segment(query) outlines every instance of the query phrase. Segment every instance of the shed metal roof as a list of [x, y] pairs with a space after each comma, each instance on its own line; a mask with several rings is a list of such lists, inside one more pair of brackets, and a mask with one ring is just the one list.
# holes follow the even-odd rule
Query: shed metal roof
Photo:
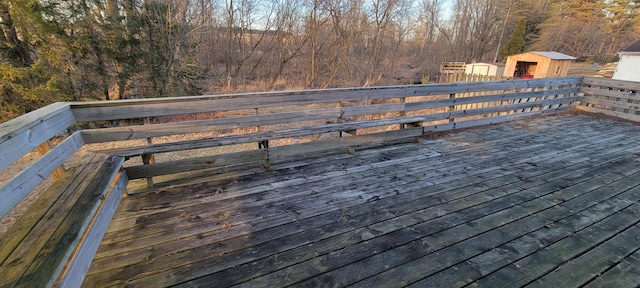
[[640, 41], [638, 41], [636, 42], [630, 46], [622, 50], [622, 52], [640, 52]]
[[578, 58], [568, 55], [559, 52], [551, 51], [532, 51], [530, 52], [538, 55], [556, 60], [574, 60]]

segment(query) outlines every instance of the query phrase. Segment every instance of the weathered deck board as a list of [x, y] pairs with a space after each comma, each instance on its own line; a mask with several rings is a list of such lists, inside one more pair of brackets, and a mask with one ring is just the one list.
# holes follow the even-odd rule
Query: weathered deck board
[[[276, 201], [277, 195], [269, 197], [267, 196], [259, 196], [263, 199], [267, 198], [270, 202], [270, 207], [277, 209], [277, 205], [275, 204], [281, 205], [283, 204], [290, 205], [292, 200], [296, 200], [294, 199], [297, 198], [303, 199], [304, 203], [301, 204], [308, 205], [314, 203], [321, 203], [327, 200], [322, 198], [318, 199], [318, 194], [323, 194], [319, 192], [324, 192], [324, 194], [328, 194], [337, 185], [329, 185], [322, 188], [324, 189], [313, 189], [312, 186], [308, 187], [304, 187], [298, 190], [304, 191], [308, 189], [312, 189], [314, 190], [312, 195], [306, 195], [308, 194], [301, 195], [298, 193], [291, 193], [295, 195], [286, 194], [286, 198], [283, 203], [279, 204], [280, 201]], [[157, 237], [160, 235], [149, 235], [147, 240], [143, 241], [140, 239], [142, 235], [140, 231], [134, 230], [127, 231], [120, 231], [116, 233], [112, 233], [112, 237], [106, 238], [103, 243], [113, 243], [113, 237], [121, 238], [131, 237], [126, 232], [137, 233], [137, 237], [135, 238], [135, 242], [141, 242], [145, 245], [149, 245], [148, 241], [152, 241], [154, 243], [162, 243], [158, 241], [162, 241], [167, 242], [166, 238], [162, 237]], [[209, 207], [206, 205], [202, 205], [203, 207], [199, 210], [204, 210], [206, 211], [201, 211], [195, 210], [193, 206], [188, 208], [191, 214], [196, 214], [203, 218], [212, 218], [209, 216], [215, 216], [227, 213], [232, 213], [235, 208], [227, 209], [223, 206], [225, 200], [220, 200], [218, 203], [220, 204], [219, 208], [214, 211], [209, 212], [211, 215], [206, 214]], [[174, 224], [179, 221], [183, 222], [178, 216], [181, 210], [179, 210], [168, 219], [166, 219], [162, 222], [159, 223], [166, 228], [161, 229], [159, 232], [166, 231], [171, 231], [168, 233], [173, 233], [179, 227]], [[363, 189], [363, 186], [367, 186], [367, 182], [376, 182], [370, 177], [364, 179], [340, 179], [337, 182], [351, 181], [351, 185], [358, 185], [360, 189]], [[109, 252], [112, 253], [120, 247], [125, 250], [131, 250], [131, 241], [124, 241], [110, 247]], [[253, 210], [253, 208], [258, 209], [262, 205], [264, 205], [264, 201], [260, 201], [256, 199], [255, 201], [245, 205], [244, 207], [253, 213], [259, 210]], [[377, 190], [382, 190], [382, 188], [388, 188], [391, 192], [397, 183], [390, 178], [390, 183], [382, 182], [386, 185], [383, 187], [376, 187]], [[447, 168], [447, 165], [454, 166], [460, 166], [460, 164], [453, 165], [448, 162], [442, 163], [442, 167], [438, 167], [439, 164], [435, 161], [434, 161], [428, 163], [430, 164], [433, 162], [433, 167], [429, 167], [430, 169], [437, 168]], [[383, 166], [381, 165], [369, 165], [365, 166], [355, 167], [359, 169], [346, 169], [349, 170], [355, 170], [355, 172], [362, 171], [362, 168], [367, 169], [373, 169], [377, 166]], [[410, 180], [419, 186], [412, 188], [420, 188], [419, 184], [429, 185], [433, 185], [428, 182], [421, 181], [417, 178]], [[386, 167], [397, 164], [402, 163], [397, 161], [383, 161], [385, 162], [375, 163], [376, 164], [382, 164]], [[202, 233], [208, 231], [198, 226], [190, 228], [196, 233]], [[151, 223], [144, 227], [146, 232], [157, 230], [156, 227], [152, 227], [154, 223]], [[238, 220], [243, 216], [236, 213], [234, 217], [235, 222], [233, 224], [237, 227], [239, 223]], [[400, 158], [396, 160], [404, 160], [406, 163], [409, 159], [418, 160], [422, 158], [418, 158], [412, 157]], [[276, 187], [282, 184], [273, 183], [269, 186]], [[501, 158], [496, 157], [494, 159], [493, 157], [487, 161], [494, 161]], [[370, 198], [376, 196], [380, 197], [384, 197], [384, 195], [373, 195], [367, 198]], [[202, 226], [204, 219], [203, 221], [199, 221], [195, 224]], [[327, 179], [323, 177], [319, 177], [321, 175], [315, 176], [325, 181]], [[359, 195], [355, 195], [349, 198], [357, 198], [362, 199], [362, 197], [355, 197]], [[426, 155], [424, 159], [433, 157], [434, 156]], [[372, 176], [375, 178], [379, 178], [381, 176]], [[298, 209], [304, 208], [296, 205]], [[341, 177], [336, 177], [332, 179], [335, 180]], [[289, 185], [294, 185], [290, 181]], [[517, 181], [517, 177], [516, 179], [511, 181]], [[405, 182], [402, 184], [406, 184], [409, 182]], [[308, 181], [312, 180], [307, 178]], [[555, 157], [559, 157], [556, 154]], [[314, 178], [312, 176], [308, 178]], [[296, 197], [298, 196], [304, 196], [302, 197]], [[360, 182], [362, 180], [365, 182]], [[462, 163], [463, 165], [466, 163]], [[423, 173], [427, 171], [423, 171]], [[186, 225], [182, 225], [183, 227]]]
[[123, 199], [85, 280], [85, 286], [214, 286], [275, 287], [291, 285], [302, 287], [383, 286], [399, 287], [409, 285], [417, 287], [474, 285], [488, 287], [536, 285], [574, 286], [585, 284], [600, 286], [610, 283], [633, 284], [639, 280], [632, 263], [637, 263], [640, 245], [635, 237], [640, 229], [640, 145], [633, 136], [640, 132], [640, 127], [629, 123], [580, 115], [560, 115], [513, 122], [448, 134], [436, 139], [357, 152], [353, 155], [338, 155], [281, 165], [280, 170], [228, 179], [165, 188]]

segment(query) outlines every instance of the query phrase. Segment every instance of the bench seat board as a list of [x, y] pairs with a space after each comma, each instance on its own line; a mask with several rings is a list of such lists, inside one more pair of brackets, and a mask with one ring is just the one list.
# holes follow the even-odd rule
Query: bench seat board
[[98, 154], [91, 154], [82, 165], [66, 173], [65, 177], [54, 183], [7, 233], [8, 237], [0, 240], [0, 276], [0, 287], [41, 287], [53, 284], [61, 270], [66, 264], [66, 260], [74, 250], [97, 208], [105, 196], [113, 178], [125, 160], [121, 157]]
[[108, 190], [93, 220], [86, 232], [83, 238], [83, 242], [80, 246], [74, 253], [63, 273], [59, 282], [56, 286], [63, 287], [80, 287], [105, 233], [118, 206], [128, 183], [129, 179], [124, 172], [117, 174], [116, 178]]

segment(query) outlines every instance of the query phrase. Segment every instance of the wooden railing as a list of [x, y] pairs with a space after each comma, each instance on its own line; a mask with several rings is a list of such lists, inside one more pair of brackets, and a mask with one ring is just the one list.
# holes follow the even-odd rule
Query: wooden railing
[[[43, 144], [47, 152], [0, 188], [0, 215], [4, 215], [39, 184], [53, 173], [60, 170], [66, 160], [85, 144], [140, 139], [143, 143], [129, 144], [123, 148], [101, 151], [129, 157], [142, 156], [142, 163], [127, 164], [127, 173], [131, 179], [149, 178], [161, 175], [201, 169], [215, 168], [254, 161], [268, 169], [269, 163], [282, 157], [313, 153], [319, 150], [341, 149], [352, 151], [356, 146], [368, 143], [413, 138], [432, 131], [442, 131], [495, 123], [567, 109], [576, 104], [581, 77], [557, 78], [485, 82], [297, 91], [112, 101], [56, 103], [0, 125], [0, 170], [4, 170], [14, 162]], [[157, 156], [165, 153], [247, 143], [258, 143], [242, 151], [211, 156], [193, 156], [181, 157], [160, 163]], [[49, 147], [49, 140], [70, 131], [75, 131], [54, 147]], [[300, 142], [312, 142], [308, 144], [285, 145]], [[168, 138], [182, 136], [174, 142]]]
[[640, 82], [633, 82], [607, 79], [603, 78], [585, 78], [582, 85], [581, 91], [583, 96], [580, 99], [582, 104], [577, 107], [581, 110], [594, 113], [598, 113], [606, 115], [625, 119], [633, 121], [640, 122]]
[[[56, 283], [80, 283], [129, 179], [139, 179], [151, 187], [158, 177], [200, 171], [221, 172], [254, 165], [253, 169], [270, 169], [275, 163], [341, 151], [353, 153], [361, 147], [396, 141], [415, 140], [426, 133], [479, 126], [577, 108], [581, 110], [640, 122], [640, 83], [593, 78], [565, 77], [556, 78], [398, 86], [219, 95], [133, 100], [62, 103], [56, 103], [4, 123], [0, 124], [0, 168], [4, 182], [0, 188], [0, 217], [5, 215], [47, 178], [59, 179], [49, 189], [65, 189], [69, 192], [94, 193], [85, 204], [81, 201], [72, 208], [78, 211], [69, 215], [89, 215], [76, 221], [67, 215], [60, 226], [89, 240], [87, 244], [65, 255], [55, 267], [46, 269], [59, 274], [62, 267], [69, 267]], [[92, 162], [79, 168], [68, 164], [74, 157], [87, 162], [82, 153], [91, 154]], [[38, 222], [40, 229], [49, 230], [47, 216], [35, 219], [28, 213], [26, 221]], [[85, 180], [81, 175], [94, 175], [89, 177], [106, 177], [100, 181]], [[18, 225], [17, 232], [38, 234], [22, 226]], [[64, 257], [74, 257], [77, 263], [67, 266]], [[38, 248], [46, 253], [53, 238]], [[34, 158], [24, 169], [15, 169], [29, 158]], [[88, 206], [97, 216], [79, 213]], [[16, 257], [29, 252], [29, 247], [21, 247]], [[18, 242], [21, 236], [13, 233], [8, 241]], [[0, 258], [8, 252], [4, 244], [0, 249]], [[55, 237], [68, 237], [60, 233], [49, 231]], [[64, 210], [61, 205], [47, 215]], [[76, 225], [87, 225], [86, 229], [75, 229]], [[107, 190], [96, 194], [94, 187]], [[81, 169], [96, 171], [79, 173]], [[71, 174], [80, 176], [69, 180]], [[46, 199], [43, 203], [58, 201]]]
[[[130, 179], [138, 179], [149, 186], [156, 184], [159, 176], [171, 175], [179, 179], [194, 171], [248, 173], [271, 168], [278, 162], [285, 163], [292, 159], [303, 161], [306, 155], [317, 157], [325, 153], [348, 152], [353, 153], [360, 148], [397, 141], [416, 140], [425, 133], [498, 123], [520, 118], [573, 109], [578, 104], [581, 76], [564, 78], [360, 88], [201, 96], [154, 99], [70, 103], [53, 104], [0, 125], [0, 169], [5, 180], [0, 190], [0, 216], [4, 216], [18, 203], [49, 178], [57, 179], [17, 221], [0, 241], [0, 285], [51, 286], [79, 286]], [[30, 158], [36, 158], [18, 172], [12, 174]]]

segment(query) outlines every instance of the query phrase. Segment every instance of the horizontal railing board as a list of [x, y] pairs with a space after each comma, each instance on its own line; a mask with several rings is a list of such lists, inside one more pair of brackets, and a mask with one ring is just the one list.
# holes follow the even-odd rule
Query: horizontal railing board
[[299, 137], [311, 135], [368, 128], [382, 126], [398, 124], [419, 122], [424, 120], [424, 117], [414, 116], [410, 117], [400, 117], [366, 121], [334, 124], [293, 129], [286, 129], [275, 131], [270, 131], [248, 134], [234, 135], [221, 138], [211, 138], [196, 140], [180, 141], [176, 142], [156, 144], [128, 149], [117, 149], [113, 151], [115, 154], [128, 157], [146, 154], [151, 154], [196, 149], [256, 142], [287, 138]]
[[584, 106], [581, 105], [577, 107], [580, 110], [592, 113], [596, 113], [623, 119], [636, 122], [640, 122], [640, 115], [636, 114], [626, 113], [625, 112], [602, 109], [594, 107]]
[[0, 124], [0, 161], [0, 170], [4, 169], [12, 163], [50, 139], [55, 136], [65, 132], [68, 127], [76, 122], [67, 103], [55, 103], [4, 123]]
[[[403, 124], [436, 120], [428, 114], [423, 116], [397, 117], [374, 120], [332, 124], [294, 129], [288, 129], [282, 130], [229, 136], [221, 138], [213, 138], [157, 144], [141, 147], [117, 150], [113, 152], [122, 156], [133, 156], [147, 154], [171, 152], [176, 151], [197, 149], [227, 145], [242, 144], [276, 139], [306, 136], [310, 135], [352, 130], [398, 124]], [[481, 110], [484, 113], [489, 113], [502, 111], [506, 111], [506, 106], [501, 108]], [[461, 112], [460, 116], [470, 116], [468, 112]], [[565, 102], [575, 101], [577, 98], [570, 98]], [[534, 107], [539, 103], [528, 106], [524, 108]], [[435, 114], [436, 118], [447, 113], [439, 115]], [[545, 105], [541, 101], [540, 105]], [[514, 110], [519, 108], [513, 108]]]
[[599, 105], [608, 106], [612, 108], [626, 109], [640, 112], [640, 103], [631, 103], [624, 101], [614, 101], [594, 98], [592, 97], [580, 97], [581, 103], [588, 104], [592, 104]]
[[457, 105], [471, 104], [498, 101], [545, 97], [556, 95], [562, 95], [578, 93], [580, 89], [576, 87], [574, 88], [569, 88], [548, 90], [528, 92], [513, 93], [466, 97], [443, 99], [427, 101], [406, 103], [407, 111], [411, 111], [452, 106]]
[[208, 96], [173, 98], [157, 100], [153, 99], [103, 102], [95, 103], [72, 103], [71, 105], [76, 121], [90, 121], [123, 119], [209, 112], [244, 109], [324, 103], [339, 101], [350, 101], [410, 97], [484, 91], [503, 90], [579, 84], [581, 77], [572, 78], [559, 78], [506, 81], [455, 83], [414, 86], [376, 87], [341, 89], [299, 91], [276, 94], [242, 94], [222, 97]]
[[[581, 91], [584, 95], [581, 99], [581, 103], [578, 107], [580, 110], [593, 113], [597, 113], [632, 121], [640, 122], [640, 115], [636, 114], [640, 111], [640, 104], [633, 102], [638, 102], [640, 98], [637, 91], [640, 91], [640, 83], [636, 82], [599, 78], [586, 77], [583, 81]], [[586, 105], [598, 105], [607, 107], [592, 107]]]
[[625, 92], [617, 90], [602, 89], [596, 88], [584, 87], [580, 89], [580, 92], [585, 94], [585, 96], [594, 96], [598, 97], [598, 96], [602, 97], [602, 96], [622, 99], [629, 100], [636, 100], [636, 101], [640, 100], [640, 96], [636, 93]]
[[529, 88], [552, 87], [556, 86], [577, 85], [581, 83], [582, 77], [580, 76], [571, 76], [573, 77], [555, 78], [545, 78], [521, 80], [509, 80], [482, 82], [458, 82], [452, 87], [433, 87], [424, 86], [411, 89], [406, 93], [407, 97], [411, 96], [434, 95], [476, 92], [520, 89]]
[[432, 108], [440, 108], [456, 105], [529, 98], [544, 97], [577, 93], [579, 88], [566, 88], [540, 91], [480, 96], [444, 99], [416, 102], [347, 107], [313, 110], [305, 110], [298, 112], [279, 113], [231, 118], [224, 118], [207, 120], [136, 126], [96, 129], [82, 131], [85, 143], [91, 143], [146, 138], [218, 130], [270, 125], [300, 121], [326, 119], [330, 118], [360, 116], [373, 114], [420, 110]]
[[610, 87], [623, 90], [640, 90], [640, 82], [636, 82], [619, 80], [609, 79], [603, 78], [585, 77], [581, 84], [591, 86], [603, 86]]
[[29, 113], [20, 116], [3, 123], [0, 123], [0, 143], [15, 137], [19, 134], [24, 132], [44, 122], [50, 121], [53, 118], [59, 114], [70, 110], [68, 103], [61, 102], [57, 102]]
[[210, 112], [261, 108], [287, 106], [304, 105], [342, 101], [349, 101], [373, 99], [378, 99], [399, 98], [403, 97], [404, 89], [396, 91], [387, 90], [371, 91], [358, 91], [352, 92], [348, 95], [329, 95], [322, 93], [299, 96], [274, 96], [262, 98], [258, 97], [235, 99], [205, 100], [188, 102], [174, 103], [147, 103], [143, 105], [127, 106], [91, 107], [73, 107], [74, 115], [78, 121], [87, 121], [110, 120], [136, 118]]
[[36, 187], [51, 175], [54, 170], [61, 166], [64, 162], [68, 158], [84, 145], [80, 133], [76, 132], [59, 144], [46, 154], [41, 157], [31, 165], [12, 178], [0, 188], [0, 217], [5, 215], [18, 203], [25, 197]]
[[294, 112], [277, 113], [229, 118], [219, 118], [215, 119], [157, 124], [83, 130], [82, 133], [85, 143], [95, 143], [136, 139], [212, 131], [230, 129], [263, 126], [303, 121], [327, 119], [335, 119], [341, 117], [349, 117], [376, 114], [399, 112], [404, 111], [405, 107], [405, 103], [396, 103], [392, 104], [385, 104], [310, 110], [305, 110]]
[[515, 120], [521, 118], [537, 116], [545, 114], [560, 113], [558, 112], [568, 111], [574, 107], [560, 107], [558, 108], [553, 108], [542, 111], [536, 111], [517, 113], [508, 115], [484, 118], [480, 119], [462, 121], [435, 125], [425, 126], [424, 128], [424, 132], [433, 132], [448, 131], [458, 129], [469, 128], [479, 126], [496, 124], [510, 121]]

